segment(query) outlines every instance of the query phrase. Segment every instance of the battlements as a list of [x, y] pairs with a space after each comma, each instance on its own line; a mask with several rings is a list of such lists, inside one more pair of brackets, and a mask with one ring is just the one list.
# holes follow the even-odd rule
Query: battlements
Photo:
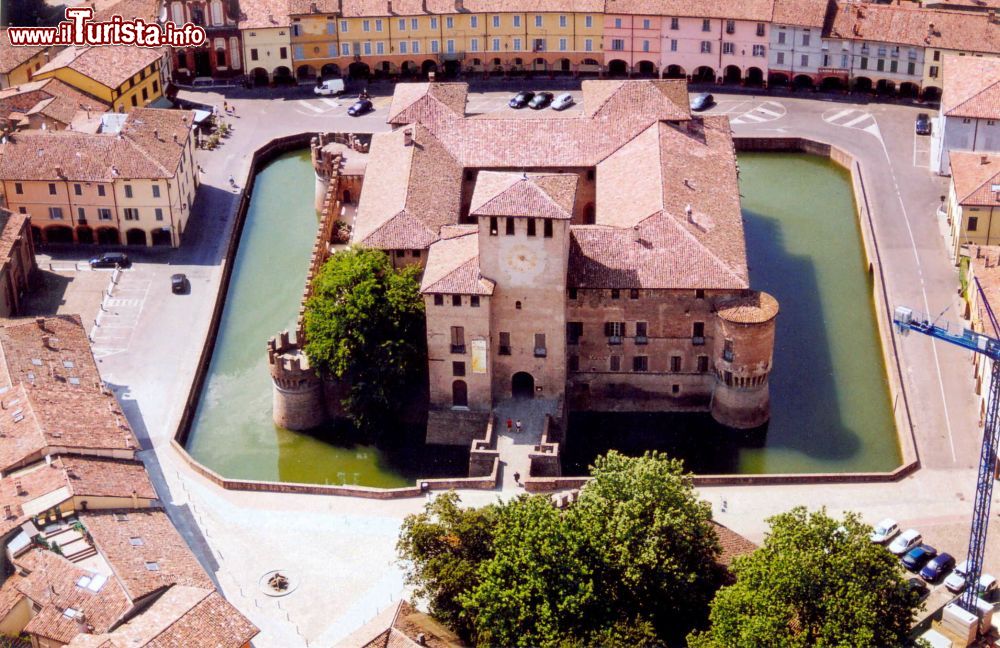
[[312, 164], [317, 177], [327, 181], [334, 176], [342, 173], [344, 159], [342, 147], [363, 153], [368, 153], [371, 140], [371, 135], [360, 135], [349, 133], [321, 133], [312, 139], [310, 144]]
[[296, 390], [310, 387], [320, 380], [309, 360], [295, 338], [287, 331], [282, 331], [277, 338], [273, 337], [268, 341], [268, 364], [272, 379], [276, 386], [285, 390]]

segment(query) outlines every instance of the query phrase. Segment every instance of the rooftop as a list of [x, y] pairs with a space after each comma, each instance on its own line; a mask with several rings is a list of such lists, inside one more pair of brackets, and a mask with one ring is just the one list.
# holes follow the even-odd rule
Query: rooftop
[[952, 177], [957, 201], [962, 206], [1000, 206], [1000, 154], [987, 154], [965, 151], [953, 151], [949, 152]]
[[941, 113], [947, 116], [992, 119], [1000, 119], [1000, 60], [992, 58], [951, 55], [945, 55], [943, 64], [944, 80], [941, 104]]
[[290, 28], [291, 21], [289, 15], [291, 9], [289, 0], [254, 0], [253, 2], [240, 2], [240, 14], [238, 24], [239, 30], [254, 29], [278, 28], [282, 27]]
[[1000, 52], [1000, 24], [992, 22], [986, 13], [924, 9], [899, 5], [885, 5], [838, 0], [826, 37], [853, 40], [864, 40], [943, 49], [968, 50], [971, 46], [975, 51], [990, 52]]
[[[422, 645], [432, 648], [459, 648], [465, 645], [458, 636], [431, 617], [417, 610], [408, 602], [404, 600], [389, 606], [370, 621], [337, 644], [335, 648], [416, 648]], [[419, 643], [418, 638], [422, 634], [423, 644]]]
[[771, 21], [774, 0], [699, 0], [695, 3], [688, 0], [607, 0], [605, 12], [610, 15], [622, 14], [714, 18], [725, 18], [737, 20], [762, 21]]
[[825, 25], [828, 12], [833, 6], [832, 0], [774, 0], [772, 22], [776, 25], [791, 25], [808, 27], [821, 28]]
[[40, 46], [35, 47], [27, 46], [23, 46], [15, 47], [10, 44], [9, 36], [6, 28], [0, 30], [0, 74], [5, 74], [9, 73], [19, 66], [26, 62], [39, 53], [47, 48]]
[[174, 177], [183, 155], [193, 125], [193, 114], [186, 111], [139, 108], [130, 112], [120, 134], [40, 131], [23, 131], [7, 138], [7, 142], [0, 145], [0, 180], [48, 180], [59, 179], [88, 182], [111, 182], [118, 178], [166, 179]]
[[36, 72], [36, 76], [67, 68], [91, 79], [110, 89], [117, 89], [135, 75], [158, 60], [163, 56], [163, 52], [159, 49], [123, 46], [100, 46], [94, 47], [70, 46], [55, 55], [49, 62]]
[[40, 114], [58, 122], [68, 125], [73, 123], [79, 113], [102, 113], [109, 108], [104, 104], [86, 95], [57, 79], [51, 78], [31, 82], [0, 90], [0, 118], [7, 117], [12, 113], [20, 113], [26, 115]]

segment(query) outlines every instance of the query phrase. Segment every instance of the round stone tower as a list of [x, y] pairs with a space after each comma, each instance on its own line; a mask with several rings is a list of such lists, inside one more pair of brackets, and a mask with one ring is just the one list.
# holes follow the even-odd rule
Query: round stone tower
[[272, 337], [268, 343], [268, 361], [273, 387], [273, 418], [275, 425], [297, 431], [308, 430], [319, 426], [327, 420], [322, 381], [309, 364], [308, 358], [287, 331], [282, 331], [277, 339]]
[[770, 416], [769, 375], [772, 366], [775, 324], [779, 308], [777, 300], [768, 293], [749, 291], [745, 296], [726, 299], [718, 304], [714, 356], [717, 381], [712, 400], [711, 413], [715, 420], [730, 427], [744, 429], [755, 428], [767, 422]]
[[315, 185], [314, 206], [317, 212], [322, 211], [326, 194], [328, 190], [331, 176], [329, 171], [328, 161], [323, 151], [324, 141], [323, 134], [313, 138], [310, 143], [311, 159], [315, 174]]

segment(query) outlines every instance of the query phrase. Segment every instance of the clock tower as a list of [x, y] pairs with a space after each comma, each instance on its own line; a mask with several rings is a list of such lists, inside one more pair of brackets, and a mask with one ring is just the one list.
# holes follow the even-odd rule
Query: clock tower
[[566, 376], [566, 290], [570, 221], [574, 206], [578, 178], [575, 174], [494, 172], [484, 170], [478, 174], [470, 206], [470, 217], [477, 219], [480, 269], [484, 277], [496, 283], [490, 303], [492, 372], [492, 396], [495, 403], [515, 395], [554, 399], [564, 395]]

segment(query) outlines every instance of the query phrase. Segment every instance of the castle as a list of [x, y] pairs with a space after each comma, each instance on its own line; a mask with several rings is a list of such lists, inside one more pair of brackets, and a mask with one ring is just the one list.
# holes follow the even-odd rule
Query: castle
[[[386, 250], [396, 265], [420, 264], [426, 311], [430, 405], [427, 442], [465, 444], [481, 433], [494, 406], [511, 397], [538, 397], [562, 402], [571, 411], [706, 411], [725, 426], [754, 429], [769, 419], [769, 390], [777, 301], [770, 295], [750, 289], [733, 141], [726, 116], [692, 116], [684, 80], [584, 81], [582, 110], [551, 116], [520, 113], [465, 115], [467, 85], [456, 82], [398, 85], [387, 117], [394, 131], [374, 135], [357, 207], [351, 243]], [[318, 424], [332, 412], [334, 386], [322, 386], [305, 364], [297, 343], [286, 334], [270, 344], [276, 423], [300, 429]], [[340, 209], [336, 175], [326, 163], [322, 185]]]

